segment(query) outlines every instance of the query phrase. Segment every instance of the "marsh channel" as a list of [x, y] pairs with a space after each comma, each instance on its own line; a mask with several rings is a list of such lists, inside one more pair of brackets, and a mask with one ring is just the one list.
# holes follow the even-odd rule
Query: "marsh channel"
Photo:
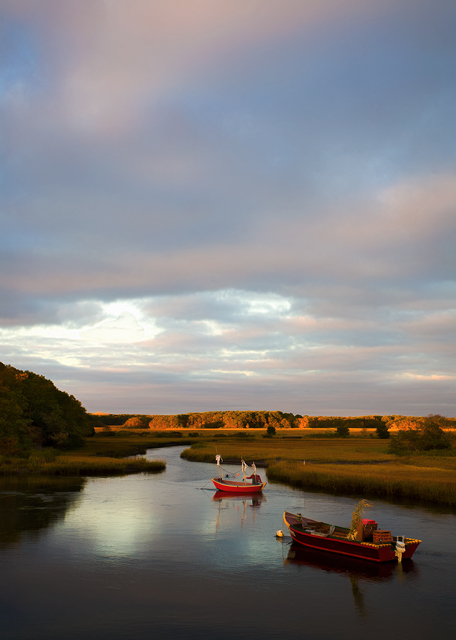
[[[274, 535], [282, 526], [282, 510], [298, 511], [318, 520], [349, 527], [353, 506], [362, 496], [346, 496], [292, 489], [280, 484], [269, 484], [261, 497], [222, 497], [206, 484], [216, 472], [216, 466], [179, 459], [182, 446], [148, 451], [148, 458], [167, 458], [167, 471], [156, 475], [141, 474], [118, 478], [4, 478], [0, 480], [0, 638], [11, 640], [117, 640], [193, 638], [213, 640], [295, 638], [339, 640], [456, 637], [456, 511], [430, 505], [407, 504], [375, 499], [369, 514], [383, 528], [423, 540], [412, 561], [378, 565], [294, 547], [287, 532], [282, 542]], [[223, 465], [228, 472], [238, 471], [237, 466]]]

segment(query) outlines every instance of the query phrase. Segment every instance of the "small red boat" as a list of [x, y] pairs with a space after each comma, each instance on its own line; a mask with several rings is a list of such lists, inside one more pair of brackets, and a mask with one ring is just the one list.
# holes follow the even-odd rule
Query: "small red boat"
[[296, 542], [310, 548], [376, 562], [386, 562], [411, 558], [421, 541], [401, 536], [391, 536], [390, 531], [378, 530], [375, 521], [363, 520], [356, 539], [349, 539], [350, 529], [336, 526], [306, 518], [300, 514], [295, 514], [285, 511], [283, 517], [292, 538]]
[[266, 482], [262, 482], [260, 476], [257, 475], [257, 483], [252, 482], [242, 481], [232, 481], [220, 478], [212, 478], [212, 481], [218, 491], [227, 492], [240, 495], [241, 494], [245, 494], [258, 493], [262, 492], [267, 483]]
[[[224, 462], [218, 453], [216, 456], [216, 462], [219, 468], [219, 478], [212, 478], [212, 481], [218, 491], [228, 492], [232, 494], [249, 494], [262, 492], [267, 483], [262, 481], [260, 476], [256, 473], [256, 467], [254, 462], [252, 463], [253, 473], [247, 477], [245, 472], [248, 466], [242, 459], [241, 461], [241, 465], [243, 476], [243, 481], [229, 480], [229, 474], [226, 474], [226, 478], [222, 478], [221, 462]], [[251, 480], [251, 482], [246, 481]]]

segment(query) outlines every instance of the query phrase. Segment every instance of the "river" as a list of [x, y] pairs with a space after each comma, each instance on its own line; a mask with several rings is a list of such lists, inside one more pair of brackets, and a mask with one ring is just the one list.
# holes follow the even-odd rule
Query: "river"
[[[148, 457], [165, 457], [168, 470], [160, 475], [137, 475], [120, 478], [60, 479], [0, 479], [0, 639], [14, 640], [119, 640], [188, 638], [230, 640], [234, 638], [273, 639], [290, 635], [311, 640], [369, 638], [376, 639], [456, 637], [455, 595], [456, 567], [455, 511], [442, 508], [393, 503], [377, 499], [369, 513], [383, 528], [423, 540], [413, 559], [401, 564], [377, 565], [299, 549], [292, 545], [287, 534], [282, 542], [275, 537], [284, 509], [304, 512], [310, 517], [348, 527], [357, 498], [294, 490], [279, 484], [268, 484], [262, 498], [218, 498], [207, 484], [216, 467], [179, 459], [182, 447], [148, 451]], [[225, 464], [227, 471], [238, 470]]]

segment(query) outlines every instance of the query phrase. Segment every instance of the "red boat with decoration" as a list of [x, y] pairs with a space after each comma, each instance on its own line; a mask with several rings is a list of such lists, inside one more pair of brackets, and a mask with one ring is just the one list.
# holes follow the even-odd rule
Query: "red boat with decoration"
[[221, 457], [218, 453], [216, 456], [216, 460], [219, 470], [219, 478], [212, 478], [212, 481], [218, 491], [228, 492], [228, 493], [241, 495], [244, 494], [261, 493], [266, 485], [267, 483], [263, 482], [259, 474], [257, 474], [256, 467], [254, 461], [252, 464], [253, 473], [249, 476], [246, 475], [246, 471], [248, 466], [242, 459], [241, 461], [243, 480], [231, 480], [228, 478], [239, 476], [239, 472], [234, 476], [230, 476], [230, 474], [226, 474], [222, 478]]
[[377, 562], [401, 561], [412, 557], [421, 541], [416, 539], [399, 536], [392, 536], [390, 531], [378, 529], [378, 525], [374, 520], [362, 519], [360, 515], [364, 506], [369, 506], [364, 500], [354, 510], [351, 528], [345, 528], [306, 518], [299, 513], [295, 514], [285, 511], [283, 517], [292, 538], [296, 542], [310, 548], [362, 559]]

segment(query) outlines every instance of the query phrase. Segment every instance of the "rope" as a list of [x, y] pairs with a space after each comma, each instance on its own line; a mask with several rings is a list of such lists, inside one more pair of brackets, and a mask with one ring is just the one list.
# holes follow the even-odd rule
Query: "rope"
[[[225, 477], [236, 478], [236, 476], [239, 474], [232, 474], [228, 473], [226, 469], [224, 469], [220, 464], [220, 469], [225, 473]], [[202, 490], [213, 480], [211, 479], [202, 487], [198, 487], [195, 489]], [[242, 471], [242, 470], [243, 469], [239, 470]]]
[[[234, 478], [239, 474], [237, 473], [230, 473], [225, 469], [221, 466], [220, 465], [221, 470], [225, 473], [225, 476], [228, 477]], [[243, 470], [241, 469], [240, 468], [239, 473]]]
[[211, 479], [204, 485], [202, 486], [204, 487], [198, 487], [195, 489], [199, 490], [202, 490], [213, 480]]

